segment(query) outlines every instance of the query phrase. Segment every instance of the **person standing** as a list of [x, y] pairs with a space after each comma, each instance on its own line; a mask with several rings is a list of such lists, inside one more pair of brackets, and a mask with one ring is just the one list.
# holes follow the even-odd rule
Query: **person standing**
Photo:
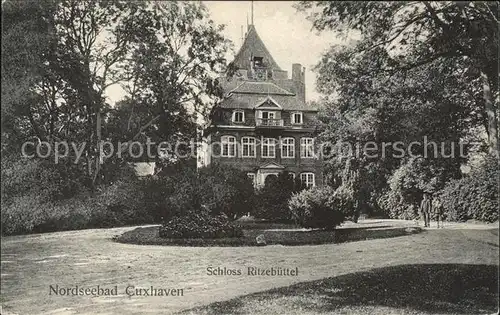
[[429, 197], [427, 193], [424, 193], [423, 198], [422, 202], [421, 200], [420, 209], [421, 215], [424, 222], [424, 226], [426, 227], [430, 227], [430, 218], [429, 218], [431, 210], [431, 202]]
[[443, 216], [443, 212], [444, 212], [443, 206], [439, 198], [434, 198], [433, 203], [433, 213], [436, 219], [437, 223], [437, 228], [439, 228], [440, 227], [439, 222], [441, 221], [441, 228], [444, 228]]

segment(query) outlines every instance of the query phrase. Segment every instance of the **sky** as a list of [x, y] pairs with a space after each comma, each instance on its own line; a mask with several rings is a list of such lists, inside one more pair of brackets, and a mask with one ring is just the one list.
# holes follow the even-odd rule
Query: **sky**
[[[315, 89], [316, 74], [311, 70], [320, 59], [322, 54], [333, 44], [342, 44], [341, 39], [337, 38], [333, 32], [324, 32], [320, 34], [313, 30], [311, 22], [306, 19], [306, 15], [302, 12], [298, 12], [293, 6], [294, 2], [288, 1], [253, 1], [254, 17], [253, 22], [259, 35], [275, 60], [283, 70], [287, 70], [291, 77], [292, 63], [299, 63], [306, 68], [306, 100], [317, 100], [320, 94]], [[210, 11], [210, 16], [216, 23], [226, 25], [224, 35], [233, 41], [236, 54], [242, 43], [241, 25], [246, 32], [247, 18], [251, 21], [251, 1], [203, 1]]]

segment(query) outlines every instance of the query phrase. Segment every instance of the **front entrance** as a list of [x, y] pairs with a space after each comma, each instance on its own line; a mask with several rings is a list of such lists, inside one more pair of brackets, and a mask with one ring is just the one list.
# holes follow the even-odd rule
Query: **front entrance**
[[278, 175], [278, 174], [284, 170], [284, 166], [280, 165], [276, 163], [270, 163], [260, 167], [257, 172], [256, 181], [256, 185], [259, 189], [265, 185], [266, 181], [273, 179], [277, 179]]
[[273, 181], [277, 181], [278, 177], [278, 174], [277, 174], [269, 173], [271, 174], [266, 174], [262, 175], [264, 176], [264, 184], [263, 184], [264, 186]]

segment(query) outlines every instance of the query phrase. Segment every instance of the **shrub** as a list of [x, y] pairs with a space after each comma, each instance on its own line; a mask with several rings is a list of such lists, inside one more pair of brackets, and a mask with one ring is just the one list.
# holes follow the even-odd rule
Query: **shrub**
[[32, 228], [29, 232], [34, 233], [51, 232], [55, 231], [74, 230], [89, 228], [106, 227], [102, 225], [104, 221], [102, 219], [92, 220], [97, 213], [105, 212], [105, 208], [95, 202], [96, 201], [87, 194], [82, 194], [73, 198], [55, 202], [42, 204], [40, 209], [43, 209], [43, 213], [40, 216], [43, 220]]
[[246, 173], [234, 168], [215, 164], [209, 167], [203, 168], [199, 170], [199, 190], [201, 203], [207, 207], [214, 214], [225, 213], [232, 221], [253, 210], [255, 201], [255, 194], [253, 184], [246, 174]]
[[1, 215], [2, 234], [7, 235], [26, 233], [30, 233], [34, 227], [38, 225], [44, 221], [44, 210], [42, 206], [43, 204], [40, 199], [35, 196], [27, 196], [14, 197], [10, 199], [9, 203], [2, 206], [2, 217]]
[[404, 203], [418, 207], [423, 197], [423, 192], [433, 193], [444, 187], [446, 178], [451, 178], [456, 175], [455, 170], [452, 166], [446, 164], [440, 165], [432, 160], [421, 157], [412, 157], [400, 166], [393, 174], [388, 181], [390, 188]]
[[176, 215], [169, 220], [163, 223], [159, 230], [160, 237], [167, 238], [222, 238], [239, 237], [243, 236], [242, 230], [230, 224], [228, 219], [224, 214], [212, 215], [208, 209], [204, 208], [194, 211], [189, 211], [182, 215]]
[[145, 183], [133, 176], [122, 178], [117, 180], [110, 185], [103, 188], [95, 198], [99, 208], [103, 210], [98, 214], [96, 213], [95, 221], [102, 221], [101, 227], [107, 227], [136, 224], [150, 223], [154, 222], [154, 218], [152, 212], [145, 194]]
[[61, 172], [43, 161], [20, 159], [9, 165], [2, 165], [2, 194], [3, 200], [1, 221], [3, 235], [49, 232], [90, 228], [113, 227], [131, 224], [148, 223], [152, 222], [152, 217], [144, 196], [143, 183], [125, 170], [124, 174], [130, 175], [124, 176], [109, 185], [102, 186], [94, 195], [81, 187], [77, 194], [68, 194], [68, 189], [61, 186], [72, 184], [62, 180]]
[[356, 191], [349, 186], [351, 185], [341, 185], [334, 191], [333, 198], [334, 206], [338, 211], [342, 212], [345, 218], [352, 221], [357, 222], [359, 215], [359, 208]]
[[72, 230], [96, 227], [102, 227], [103, 219], [92, 220], [99, 213], [105, 213], [105, 209], [101, 207], [89, 196], [77, 196], [70, 199], [48, 202], [29, 194], [27, 195], [14, 198], [14, 201], [2, 209], [2, 233], [6, 235], [49, 232], [67, 230]]
[[282, 172], [277, 176], [268, 176], [264, 187], [257, 193], [258, 201], [256, 209], [253, 213], [256, 218], [282, 222], [290, 221], [293, 219], [289, 210], [288, 201], [294, 192], [298, 191], [297, 184], [291, 177], [288, 172]]
[[15, 157], [2, 159], [1, 170], [2, 218], [1, 216], [2, 232], [5, 235], [38, 232], [44, 232], [45, 227], [51, 231], [59, 229], [53, 222], [57, 221], [68, 210], [57, 206], [76, 195], [83, 187], [69, 175], [63, 165], [54, 165], [45, 160], [27, 159]]
[[331, 230], [342, 223], [345, 219], [345, 215], [340, 210], [335, 208], [336, 201], [335, 192], [331, 187], [327, 186], [315, 187], [294, 194], [290, 199], [288, 204], [293, 217], [297, 223], [306, 228], [319, 228]]
[[395, 219], [411, 220], [416, 219], [420, 216], [416, 205], [407, 203], [406, 201], [393, 190], [386, 190], [377, 199], [377, 204], [380, 210], [390, 218]]
[[51, 164], [44, 160], [28, 159], [21, 158], [17, 159], [8, 159], [2, 160], [1, 169], [1, 187], [2, 201], [7, 204], [15, 198], [21, 196], [30, 194], [37, 197], [40, 202], [63, 199], [75, 195], [80, 187], [78, 183], [74, 181], [72, 177], [65, 174], [64, 169]]
[[450, 220], [459, 221], [465, 221], [469, 219], [474, 219], [482, 221], [491, 222], [497, 221], [499, 208], [498, 199], [498, 181], [500, 176], [500, 172], [498, 168], [498, 160], [492, 157], [489, 157], [471, 171], [468, 175], [461, 179], [455, 180], [451, 180], [439, 194], [445, 213]]
[[215, 165], [201, 169], [197, 172], [193, 169], [188, 169], [175, 173], [162, 174], [160, 180], [164, 188], [163, 193], [158, 195], [164, 197], [164, 204], [163, 217], [165, 221], [175, 216], [181, 216], [189, 212], [195, 212], [200, 210], [202, 206], [206, 207], [214, 215], [223, 213], [232, 220], [235, 219], [248, 212], [253, 208], [254, 198], [254, 191], [252, 183], [243, 172], [231, 168]]

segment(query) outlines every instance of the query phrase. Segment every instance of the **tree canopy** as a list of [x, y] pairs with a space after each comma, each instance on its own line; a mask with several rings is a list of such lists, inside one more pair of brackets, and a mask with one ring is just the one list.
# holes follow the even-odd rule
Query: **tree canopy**
[[[474, 85], [475, 90], [468, 89], [468, 98], [475, 97], [476, 113], [480, 114], [488, 136], [488, 146], [498, 157], [498, 122], [497, 118], [498, 88], [498, 35], [499, 23], [497, 2], [431, 2], [425, 1], [379, 2], [363, 1], [355, 2], [302, 2], [297, 6], [301, 10], [306, 11], [315, 29], [319, 31], [327, 29], [337, 30], [344, 36], [358, 31], [362, 38], [347, 52], [343, 50], [333, 50], [324, 56], [319, 68], [323, 68], [328, 64], [340, 64], [340, 57], [342, 61], [355, 60], [358, 67], [357, 76], [364, 74], [363, 78], [372, 78], [380, 74], [385, 74], [398, 80], [412, 71], [431, 66], [437, 72], [444, 68], [453, 68], [452, 74], [462, 77], [463, 85]], [[319, 87], [322, 92], [330, 93], [341, 85], [323, 71], [319, 76]], [[450, 85], [446, 85], [447, 91], [451, 90]], [[481, 94], [482, 99], [477, 98]]]
[[[356, 157], [334, 155], [326, 160], [327, 177], [331, 185], [350, 190], [361, 207], [368, 204], [376, 209], [376, 199], [388, 190], [405, 203], [417, 205], [423, 191], [435, 192], [443, 188], [447, 181], [461, 176], [460, 166], [468, 160], [458, 154], [460, 140], [467, 140], [464, 153], [488, 151], [498, 157], [498, 69], [497, 65], [498, 47], [498, 4], [494, 2], [428, 2], [424, 1], [382, 2], [361, 1], [357, 2], [304, 2], [297, 4], [298, 10], [305, 12], [316, 31], [333, 30], [343, 38], [360, 36], [353, 44], [331, 47], [317, 64], [317, 88], [325, 96], [321, 99], [323, 128], [322, 139], [334, 143], [339, 140], [363, 147], [368, 141], [379, 144], [399, 142], [415, 156], [424, 156], [424, 146], [410, 146], [414, 140], [422, 142], [424, 137], [445, 147], [444, 154], [424, 160], [407, 156], [399, 156], [393, 146], [388, 147], [384, 156], [370, 157], [366, 154]], [[483, 133], [487, 133], [487, 142], [482, 139]], [[453, 149], [454, 158], [447, 158]]]
[[[74, 166], [75, 156], [68, 156], [63, 164], [76, 169], [89, 187], [94, 187], [104, 179], [102, 171], [109, 165], [124, 162], [114, 159], [105, 160], [100, 156], [99, 143], [103, 141], [120, 140], [124, 142], [152, 140], [172, 141], [176, 139], [196, 137], [196, 122], [208, 112], [220, 93], [215, 80], [217, 73], [223, 71], [226, 63], [224, 57], [230, 42], [221, 35], [223, 27], [212, 22], [203, 4], [191, 2], [167, 2], [46, 0], [42, 1], [3, 1], [3, 5], [2, 84], [2, 154], [19, 154], [20, 145], [25, 141], [35, 139], [52, 143], [59, 141], [86, 142], [82, 159]], [[107, 93], [111, 87], [123, 87], [123, 98], [114, 105]]]

